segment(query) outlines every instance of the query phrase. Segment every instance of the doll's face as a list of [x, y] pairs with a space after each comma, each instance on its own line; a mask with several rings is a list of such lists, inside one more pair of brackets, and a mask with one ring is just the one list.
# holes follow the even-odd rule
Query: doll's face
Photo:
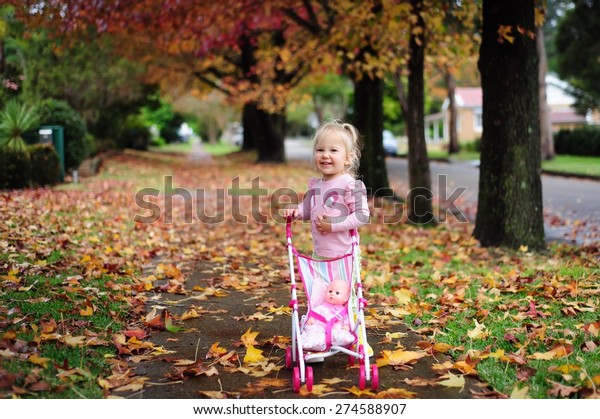
[[349, 291], [348, 287], [344, 281], [340, 280], [334, 280], [328, 285], [326, 292], [326, 301], [331, 304], [336, 305], [341, 305], [345, 304], [348, 300], [349, 296]]

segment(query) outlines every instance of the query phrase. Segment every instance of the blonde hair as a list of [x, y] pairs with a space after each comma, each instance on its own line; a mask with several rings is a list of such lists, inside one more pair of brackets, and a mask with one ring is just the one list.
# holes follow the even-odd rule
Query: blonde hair
[[[337, 119], [330, 119], [320, 124], [317, 129], [313, 137], [313, 157], [317, 146], [320, 140], [324, 137], [332, 134], [336, 134], [343, 140], [350, 163], [346, 168], [344, 172], [350, 174], [353, 178], [358, 178], [358, 172], [362, 147], [362, 139], [357, 129], [352, 125]], [[313, 169], [316, 169], [315, 163], [313, 158]]]

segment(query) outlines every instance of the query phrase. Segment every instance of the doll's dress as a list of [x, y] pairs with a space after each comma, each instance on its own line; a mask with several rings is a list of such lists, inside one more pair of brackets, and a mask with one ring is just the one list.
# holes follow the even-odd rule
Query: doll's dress
[[345, 306], [334, 305], [328, 302], [324, 302], [316, 307], [308, 314], [307, 319], [314, 318], [316, 321], [312, 324], [306, 323], [301, 334], [301, 340], [303, 349], [311, 351], [324, 351], [333, 346], [347, 346], [353, 343], [356, 338], [354, 334], [348, 330], [346, 330], [343, 326], [349, 327], [348, 312]]

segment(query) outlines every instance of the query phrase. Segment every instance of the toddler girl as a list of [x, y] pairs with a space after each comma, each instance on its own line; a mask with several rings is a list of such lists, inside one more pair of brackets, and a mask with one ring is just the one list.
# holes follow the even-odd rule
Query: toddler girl
[[311, 230], [313, 241], [313, 258], [330, 259], [342, 256], [351, 251], [351, 237], [349, 231], [367, 223], [370, 215], [366, 195], [366, 189], [363, 183], [356, 179], [360, 158], [360, 138], [356, 128], [350, 124], [337, 120], [329, 120], [319, 126], [314, 136], [313, 157], [313, 167], [321, 174], [320, 178], [311, 178], [308, 182], [308, 190], [302, 203], [298, 205], [290, 206], [283, 211], [284, 217], [311, 221]]

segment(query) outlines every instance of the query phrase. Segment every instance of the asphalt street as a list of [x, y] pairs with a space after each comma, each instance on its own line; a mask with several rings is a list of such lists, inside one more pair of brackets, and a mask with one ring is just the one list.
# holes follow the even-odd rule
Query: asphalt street
[[[585, 245], [600, 243], [600, 181], [573, 177], [542, 174], [542, 186], [546, 239], [550, 241], [567, 241]], [[479, 169], [476, 162], [446, 162], [430, 161], [430, 167], [434, 197], [448, 197], [460, 195], [460, 199], [456, 200], [457, 207], [470, 219], [473, 214], [472, 208], [476, 207], [478, 195]], [[408, 162], [406, 158], [388, 157], [386, 163], [390, 182], [401, 196], [408, 191]], [[286, 141], [286, 155], [288, 159], [310, 161], [312, 152], [310, 141], [294, 139]]]

